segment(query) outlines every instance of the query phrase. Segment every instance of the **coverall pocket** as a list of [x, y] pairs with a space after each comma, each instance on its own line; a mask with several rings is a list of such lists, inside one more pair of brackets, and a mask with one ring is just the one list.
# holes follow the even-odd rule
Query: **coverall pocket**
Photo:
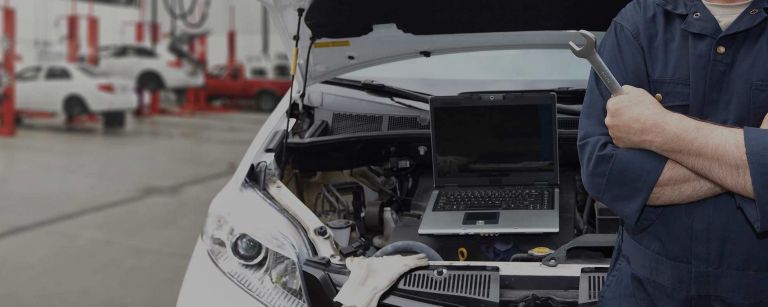
[[750, 91], [750, 101], [751, 105], [749, 119], [747, 126], [754, 127], [760, 127], [761, 123], [768, 113], [768, 82], [753, 82]]
[[688, 115], [690, 107], [690, 81], [671, 79], [652, 79], [650, 83], [651, 85], [651, 95], [661, 102], [664, 107], [669, 110], [678, 113]]

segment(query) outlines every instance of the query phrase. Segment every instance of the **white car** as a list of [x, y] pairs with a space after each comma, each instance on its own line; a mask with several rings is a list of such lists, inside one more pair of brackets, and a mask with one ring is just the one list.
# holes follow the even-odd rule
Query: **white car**
[[[393, 306], [595, 306], [611, 260], [618, 219], [579, 188], [580, 168], [575, 147], [578, 118], [590, 70], [587, 62], [572, 55], [567, 42], [581, 38], [569, 29], [605, 31], [613, 18], [629, 1], [482, 1], [410, 1], [262, 0], [281, 32], [284, 46], [293, 47], [293, 38], [299, 33], [299, 65], [292, 93], [285, 96], [258, 133], [233, 176], [212, 201], [205, 226], [193, 252], [176, 305], [183, 306], [334, 306], [333, 299], [351, 275], [344, 260], [353, 256], [384, 256], [399, 253], [426, 253], [431, 265], [404, 273], [381, 298], [380, 305]], [[483, 93], [514, 94], [533, 91], [556, 94], [558, 106], [560, 185], [560, 232], [548, 234], [437, 236], [418, 235], [420, 217], [426, 212], [433, 190], [429, 100], [433, 95], [471, 95], [481, 100]], [[387, 288], [389, 284], [370, 275], [365, 285]]]
[[74, 117], [90, 114], [98, 114], [102, 116], [106, 128], [123, 128], [125, 124], [126, 113], [134, 110], [137, 106], [137, 96], [133, 90], [130, 82], [109, 77], [95, 68], [87, 65], [59, 63], [55, 64], [44, 64], [28, 66], [21, 69], [16, 73], [16, 104], [20, 114], [29, 113], [46, 113], [54, 115], [64, 115], [69, 123]]
[[290, 79], [290, 62], [284, 54], [280, 54], [272, 57], [261, 55], [245, 56], [245, 64], [247, 73], [250, 78], [262, 78], [280, 80], [286, 80]]
[[154, 50], [148, 47], [141, 45], [124, 44], [120, 45], [102, 46], [100, 50], [99, 68], [111, 75], [133, 80], [137, 89], [156, 90], [168, 89], [175, 91], [204, 86], [204, 72], [195, 65], [182, 60], [177, 60], [167, 49], [167, 45], [161, 44]]

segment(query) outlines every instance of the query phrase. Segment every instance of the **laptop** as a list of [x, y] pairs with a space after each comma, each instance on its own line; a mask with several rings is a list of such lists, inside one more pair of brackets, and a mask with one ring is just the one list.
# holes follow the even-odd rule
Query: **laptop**
[[424, 235], [515, 234], [555, 233], [559, 231], [559, 188], [558, 139], [556, 115], [556, 97], [554, 93], [507, 93], [503, 94], [473, 94], [445, 97], [434, 97], [430, 99], [432, 149], [434, 188], [421, 222], [418, 233]]

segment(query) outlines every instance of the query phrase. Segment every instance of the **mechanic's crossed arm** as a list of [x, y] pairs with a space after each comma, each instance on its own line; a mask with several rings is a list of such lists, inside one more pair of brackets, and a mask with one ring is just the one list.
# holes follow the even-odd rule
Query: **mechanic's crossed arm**
[[[751, 175], [749, 154], [768, 156], [768, 152], [760, 152], [758, 148], [764, 148], [768, 146], [748, 143], [759, 143], [768, 144], [768, 134], [759, 134], [754, 131], [721, 126], [697, 120], [665, 109], [645, 90], [625, 85], [626, 94], [609, 99], [606, 109], [607, 113], [605, 124], [615, 145], [621, 148], [645, 149], [655, 152], [669, 159], [649, 199], [649, 205], [672, 205], [692, 202], [730, 191], [751, 199], [756, 199]], [[751, 167], [767, 168], [762, 159], [755, 157]], [[768, 128], [768, 116], [761, 127]], [[749, 145], [753, 146], [753, 152], [749, 152]]]

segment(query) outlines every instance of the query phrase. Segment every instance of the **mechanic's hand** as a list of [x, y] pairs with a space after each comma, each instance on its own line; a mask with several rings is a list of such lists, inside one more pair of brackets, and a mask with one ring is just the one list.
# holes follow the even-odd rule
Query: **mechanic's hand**
[[369, 307], [373, 307], [377, 306], [380, 298], [390, 287], [396, 283], [400, 276], [413, 268], [425, 266], [429, 265], [427, 256], [423, 254], [417, 254], [418, 255], [404, 256], [398, 255], [366, 258], [362, 257], [346, 259], [346, 264], [351, 273], [347, 281], [334, 299], [335, 301], [340, 303], [344, 306]]
[[763, 121], [760, 127], [760, 128], [764, 129], [768, 129], [768, 116], [767, 114]]
[[668, 111], [652, 96], [645, 90], [629, 86], [623, 86], [625, 94], [610, 98], [607, 103], [607, 114], [605, 123], [613, 140], [614, 144], [622, 148], [639, 148], [646, 149], [650, 147], [652, 142], [657, 141], [652, 132], [659, 128], [660, 124], [667, 120], [667, 116], [673, 113]]

